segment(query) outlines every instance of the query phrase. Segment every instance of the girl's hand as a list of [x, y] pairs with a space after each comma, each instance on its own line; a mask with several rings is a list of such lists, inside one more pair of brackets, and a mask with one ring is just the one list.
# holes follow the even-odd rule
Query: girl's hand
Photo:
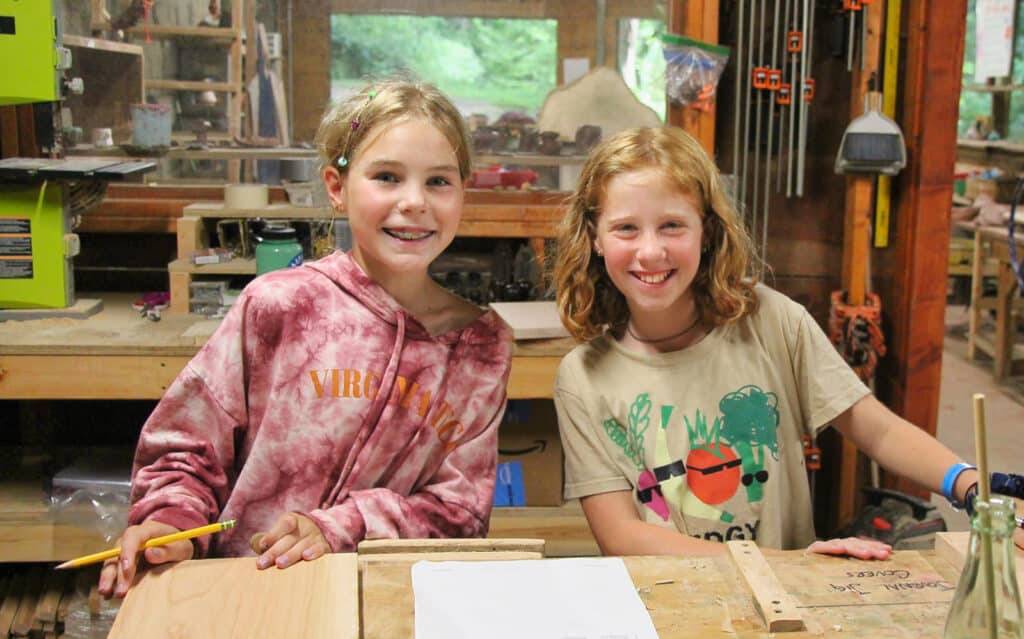
[[886, 560], [892, 555], [892, 546], [876, 540], [848, 537], [847, 538], [817, 541], [808, 546], [808, 551], [820, 554], [844, 556], [849, 556], [860, 559], [869, 560], [875, 559], [880, 560]]
[[[139, 525], [127, 527], [117, 544], [121, 549], [120, 556], [105, 561], [99, 575], [98, 592], [106, 598], [113, 596], [120, 598], [125, 596], [132, 583], [137, 570], [139, 549], [150, 539], [179, 532], [177, 528], [155, 521], [147, 521]], [[143, 551], [142, 558], [151, 565], [188, 560], [193, 556], [194, 546], [190, 540], [181, 540], [167, 545], [149, 548]]]
[[313, 560], [330, 551], [330, 547], [316, 523], [307, 517], [296, 513], [287, 513], [279, 517], [268, 532], [253, 537], [252, 544], [254, 551], [261, 553], [258, 562], [258, 568], [262, 570], [273, 565], [283, 569], [301, 560]]

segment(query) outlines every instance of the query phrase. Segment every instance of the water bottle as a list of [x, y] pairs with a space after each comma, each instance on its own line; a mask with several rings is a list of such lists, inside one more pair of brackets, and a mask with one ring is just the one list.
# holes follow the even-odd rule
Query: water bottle
[[[967, 555], [945, 625], [943, 639], [1024, 639], [1020, 593], [1016, 577], [1016, 554], [1013, 536], [1016, 525], [1013, 499], [993, 494], [988, 501], [976, 500]], [[991, 582], [986, 578], [987, 570], [984, 559], [986, 544], [991, 547]], [[990, 582], [994, 599], [994, 610], [990, 611], [987, 602]]]
[[261, 230], [258, 236], [259, 242], [255, 249], [257, 275], [283, 268], [287, 268], [301, 265], [303, 261], [302, 247], [296, 238], [296, 230], [289, 225], [268, 223]]

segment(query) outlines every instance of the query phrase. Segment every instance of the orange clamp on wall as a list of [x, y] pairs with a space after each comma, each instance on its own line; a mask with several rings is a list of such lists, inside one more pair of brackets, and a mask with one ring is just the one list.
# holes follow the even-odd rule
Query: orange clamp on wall
[[803, 36], [802, 32], [798, 31], [789, 31], [787, 37], [787, 51], [791, 53], [798, 53], [802, 50]]
[[782, 71], [778, 69], [770, 69], [768, 76], [768, 89], [772, 91], [778, 91], [782, 85]]
[[803, 439], [805, 462], [808, 471], [817, 471], [821, 469], [821, 452], [820, 448], [814, 446], [810, 436], [804, 434]]
[[781, 105], [787, 105], [791, 104], [791, 85], [788, 83], [782, 83], [778, 90], [777, 103]]
[[757, 67], [752, 70], [752, 82], [754, 87], [758, 89], [767, 89], [769, 85], [768, 74], [769, 76], [769, 69], [764, 67]]
[[862, 0], [843, 0], [843, 11], [858, 11], [862, 9]]
[[809, 77], [804, 80], [803, 97], [806, 102], [810, 102], [813, 100], [815, 92], [815, 81]]

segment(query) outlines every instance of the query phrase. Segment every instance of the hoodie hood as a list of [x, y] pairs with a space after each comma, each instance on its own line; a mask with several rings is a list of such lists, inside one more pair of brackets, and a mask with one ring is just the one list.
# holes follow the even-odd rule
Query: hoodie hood
[[364, 272], [350, 253], [338, 251], [303, 266], [323, 275], [360, 302], [370, 311], [392, 326], [405, 325], [405, 339], [433, 339], [443, 343], [452, 344], [459, 342], [469, 345], [493, 344], [507, 334], [501, 320], [494, 311], [489, 309], [484, 315], [462, 329], [457, 329], [432, 337], [424, 326], [387, 292]]

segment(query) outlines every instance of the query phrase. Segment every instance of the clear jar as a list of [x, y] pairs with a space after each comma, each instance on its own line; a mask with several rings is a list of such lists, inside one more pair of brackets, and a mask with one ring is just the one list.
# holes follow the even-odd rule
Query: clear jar
[[[1019, 588], [1016, 577], [1016, 554], [1013, 536], [1016, 524], [1013, 499], [992, 494], [988, 502], [977, 499], [967, 555], [945, 625], [944, 639], [1024, 639], [1024, 625]], [[988, 609], [986, 572], [983, 558], [986, 539], [990, 540], [995, 608], [993, 615]]]

